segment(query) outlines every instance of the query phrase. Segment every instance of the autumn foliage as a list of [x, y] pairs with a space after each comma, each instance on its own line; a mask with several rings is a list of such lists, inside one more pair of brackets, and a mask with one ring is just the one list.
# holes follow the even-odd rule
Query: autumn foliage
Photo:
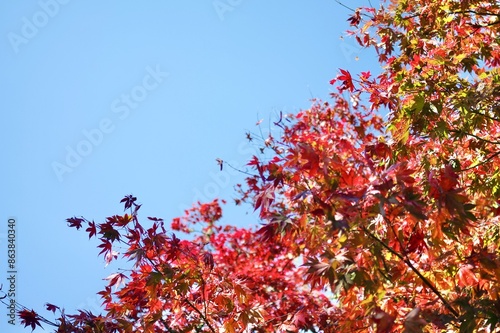
[[99, 292], [105, 311], [97, 315], [84, 310], [75, 315], [67, 315], [52, 303], [46, 307], [61, 316], [52, 323], [28, 308], [20, 311], [21, 322], [33, 328], [43, 322], [55, 325], [57, 332], [378, 332], [498, 332], [500, 327], [500, 69], [500, 6], [497, 1], [403, 0], [384, 3], [380, 9], [359, 8], [348, 19], [353, 37], [361, 46], [376, 49], [382, 70], [377, 76], [367, 71], [356, 75], [342, 68], [331, 82], [334, 91], [329, 102], [315, 101], [311, 108], [294, 115], [281, 115], [274, 125], [281, 130], [281, 136], [264, 138], [261, 156], [254, 156], [247, 164], [251, 174], [238, 188], [237, 204], [252, 204], [263, 224], [255, 229], [221, 225], [221, 201], [195, 204], [186, 214], [167, 223], [160, 218], [139, 216], [140, 206], [131, 194], [122, 200], [126, 213], [109, 217], [102, 224], [76, 217], [66, 220], [71, 227], [81, 228], [100, 241], [99, 250], [108, 263], [119, 258], [131, 261], [131, 269], [110, 275], [105, 289]]

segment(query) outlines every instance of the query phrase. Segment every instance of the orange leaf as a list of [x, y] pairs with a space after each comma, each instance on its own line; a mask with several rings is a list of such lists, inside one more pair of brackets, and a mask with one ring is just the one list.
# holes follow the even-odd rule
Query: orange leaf
[[473, 266], [471, 265], [462, 265], [459, 270], [457, 274], [458, 281], [458, 285], [461, 287], [471, 286], [476, 285], [479, 281], [475, 275], [472, 271]]

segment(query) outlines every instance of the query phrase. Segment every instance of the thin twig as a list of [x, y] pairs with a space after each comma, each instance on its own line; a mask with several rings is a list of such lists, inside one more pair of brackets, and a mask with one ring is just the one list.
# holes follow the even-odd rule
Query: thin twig
[[236, 168], [232, 166], [232, 165], [225, 161], [223, 161], [221, 162], [225, 164], [229, 167], [238, 172], [245, 174], [249, 176], [257, 176], [255, 175], [250, 173]]
[[352, 8], [342, 3], [338, 0], [335, 0], [335, 2], [336, 2], [340, 5], [354, 12], [355, 12], [355, 9]]

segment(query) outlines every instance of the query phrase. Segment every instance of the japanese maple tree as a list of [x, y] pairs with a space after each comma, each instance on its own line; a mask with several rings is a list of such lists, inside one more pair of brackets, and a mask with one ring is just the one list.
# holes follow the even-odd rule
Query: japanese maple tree
[[120, 257], [131, 261], [131, 269], [110, 274], [106, 288], [98, 293], [103, 299], [104, 312], [98, 315], [84, 310], [69, 316], [52, 303], [46, 307], [60, 316], [51, 322], [30, 309], [20, 308], [21, 322], [33, 329], [43, 323], [55, 326], [58, 332], [378, 332], [499, 332], [500, 323], [500, 148], [500, 33], [500, 4], [496, 1], [402, 0], [383, 3], [380, 8], [357, 8], [349, 19], [350, 33], [362, 47], [375, 48], [382, 71], [376, 77], [368, 71], [355, 75], [342, 68], [332, 82], [331, 102], [314, 101], [312, 107], [295, 115], [283, 115], [273, 124], [282, 131], [280, 136], [263, 138], [262, 154], [248, 161], [249, 175], [241, 186], [236, 204], [251, 203], [263, 222], [257, 229], [221, 225], [222, 209], [218, 201], [195, 204], [186, 214], [167, 223], [158, 217], [140, 218], [138, 200], [130, 195], [121, 200], [127, 213], [113, 216], [98, 224], [79, 216], [67, 219], [69, 226], [84, 230], [100, 241], [99, 250], [108, 263]]

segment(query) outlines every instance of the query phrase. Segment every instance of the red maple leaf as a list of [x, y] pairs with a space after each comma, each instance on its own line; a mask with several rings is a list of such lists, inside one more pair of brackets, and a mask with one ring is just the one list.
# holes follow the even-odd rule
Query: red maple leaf
[[348, 91], [353, 92], [355, 88], [355, 87], [352, 81], [352, 77], [349, 71], [341, 69], [340, 68], [341, 75], [339, 75], [338, 74], [337, 79], [342, 81], [343, 82], [339, 89], [341, 92], [345, 90], [350, 90]]
[[38, 315], [34, 310], [29, 310], [25, 309], [20, 311], [19, 312], [18, 314], [21, 320], [21, 324], [25, 324], [25, 328], [26, 327], [30, 325], [33, 331], [37, 326], [42, 327], [40, 323], [40, 319], [41, 319]]
[[355, 14], [354, 14], [347, 19], [348, 22], [349, 20], [350, 25], [353, 26], [357, 27], [360, 22], [361, 22], [361, 18], [360, 11], [358, 10], [356, 10]]
[[96, 231], [97, 232], [95, 223], [92, 221], [93, 222], [89, 222], [89, 226], [86, 230], [89, 234], [89, 240], [92, 236], [96, 235]]
[[128, 277], [122, 273], [113, 273], [104, 279], [109, 281], [109, 285], [107, 286], [111, 287], [115, 286], [115, 290], [122, 284], [123, 284], [125, 279], [128, 279]]
[[136, 202], [137, 198], [131, 195], [127, 195], [119, 202], [122, 203], [124, 202], [124, 210], [125, 210], [132, 207], [132, 205], [135, 205], [135, 200]]
[[58, 306], [48, 303], [45, 304], [47, 311], [53, 311], [51, 312], [55, 313], [55, 311], [61, 309]]
[[65, 220], [68, 222], [68, 226], [71, 227], [76, 227], [77, 230], [81, 228], [82, 227], [82, 223], [86, 221], [82, 218], [72, 217]]

